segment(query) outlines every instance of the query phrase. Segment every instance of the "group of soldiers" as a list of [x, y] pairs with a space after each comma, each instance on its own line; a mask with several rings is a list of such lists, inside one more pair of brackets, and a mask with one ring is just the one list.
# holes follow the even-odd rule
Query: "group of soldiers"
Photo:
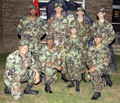
[[[89, 70], [88, 71], [91, 78], [91, 83], [93, 90], [96, 93], [92, 96], [91, 100], [97, 100], [101, 95], [101, 90], [104, 86], [109, 85], [109, 87], [112, 87], [112, 82], [108, 73], [110, 68], [108, 68], [110, 61], [110, 56], [111, 58], [110, 51], [108, 45], [113, 41], [115, 37], [115, 33], [112, 26], [105, 18], [105, 13], [104, 8], [99, 8], [97, 15], [99, 19], [92, 24], [87, 21], [84, 17], [84, 10], [82, 7], [78, 7], [76, 13], [77, 19], [70, 15], [66, 18], [62, 13], [63, 8], [61, 3], [55, 3], [55, 15], [49, 18], [45, 26], [44, 20], [36, 16], [36, 9], [37, 9], [35, 5], [29, 5], [29, 16], [23, 18], [20, 21], [17, 28], [18, 34], [21, 38], [19, 42], [19, 49], [12, 53], [7, 57], [6, 68], [4, 74], [4, 79], [5, 87], [4, 92], [11, 95], [14, 100], [22, 100], [24, 94], [38, 94], [38, 91], [31, 90], [32, 86], [40, 82], [45, 84], [45, 91], [49, 93], [53, 93], [51, 89], [51, 85], [55, 83], [57, 79], [57, 71], [61, 71], [62, 74], [61, 79], [65, 82], [70, 82], [70, 84], [66, 87], [70, 88], [75, 86], [74, 82], [76, 81], [76, 92], [80, 92], [80, 81], [87, 82], [85, 78], [85, 74], [88, 66]], [[46, 40], [46, 45], [41, 47], [41, 38], [45, 34], [47, 35]], [[95, 38], [93, 44], [88, 51], [88, 43], [91, 37]], [[21, 83], [25, 81], [28, 81], [27, 87], [22, 92]], [[66, 67], [68, 71], [69, 80], [65, 77], [66, 71]]]

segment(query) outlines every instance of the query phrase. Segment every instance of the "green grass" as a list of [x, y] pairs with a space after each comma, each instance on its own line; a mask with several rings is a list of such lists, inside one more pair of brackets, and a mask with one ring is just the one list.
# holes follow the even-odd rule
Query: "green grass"
[[[44, 85], [40, 83], [41, 84], [36, 85], [31, 89], [36, 90], [40, 91], [38, 95], [24, 95], [24, 99], [19, 102], [20, 103], [97, 103], [120, 103], [120, 69], [119, 65], [120, 63], [120, 56], [115, 55], [116, 64], [117, 64], [118, 73], [112, 74], [111, 73], [111, 78], [113, 82], [113, 87], [111, 88], [107, 86], [104, 89], [103, 87], [101, 94], [103, 95], [96, 101], [91, 101], [90, 99], [94, 93], [91, 87], [91, 83], [90, 82], [86, 83], [82, 82], [80, 84], [80, 91], [79, 93], [75, 92], [75, 88], [66, 88], [66, 86], [70, 83], [65, 83], [62, 81], [61, 80], [61, 75], [62, 74], [58, 73], [58, 77], [57, 81], [55, 85], [51, 87], [54, 93], [53, 94], [45, 93], [44, 89]], [[12, 99], [10, 95], [8, 95], [4, 94], [4, 86], [3, 75], [5, 67], [6, 57], [7, 57], [9, 53], [1, 53], [0, 56], [0, 96], [0, 103], [19, 103]], [[22, 88], [25, 88], [27, 84], [28, 83], [23, 83], [22, 86]], [[87, 76], [87, 74], [86, 72], [86, 78]], [[87, 82], [89, 79], [87, 78]]]

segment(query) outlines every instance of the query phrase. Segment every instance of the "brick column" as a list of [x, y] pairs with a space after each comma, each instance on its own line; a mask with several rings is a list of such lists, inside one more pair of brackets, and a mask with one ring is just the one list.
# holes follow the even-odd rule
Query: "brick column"
[[31, 2], [34, 0], [3, 0], [3, 10], [2, 8], [3, 12], [3, 47], [8, 48], [8, 47], [12, 47], [13, 48], [18, 46], [18, 40], [19, 40], [17, 36], [17, 26], [21, 18], [22, 18], [28, 15], [28, 6], [33, 3]]

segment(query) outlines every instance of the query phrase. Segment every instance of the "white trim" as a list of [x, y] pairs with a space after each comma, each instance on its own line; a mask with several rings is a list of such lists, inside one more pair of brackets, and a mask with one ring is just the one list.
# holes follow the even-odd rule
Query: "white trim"
[[84, 2], [74, 1], [75, 2], [79, 4], [82, 4], [82, 6], [85, 10], [85, 0], [82, 1]]
[[120, 9], [120, 5], [113, 5], [113, 9]]
[[114, 24], [120, 25], [120, 23], [111, 23]]

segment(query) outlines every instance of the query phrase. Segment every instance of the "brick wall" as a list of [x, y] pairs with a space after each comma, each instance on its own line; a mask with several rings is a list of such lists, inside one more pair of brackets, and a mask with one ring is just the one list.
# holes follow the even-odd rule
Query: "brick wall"
[[3, 24], [2, 15], [2, 1], [0, 1], [0, 48], [2, 45], [2, 35], [3, 27], [2, 24], [3, 26], [2, 22]]
[[16, 47], [18, 44], [18, 40], [19, 40], [17, 36], [17, 26], [21, 18], [23, 18], [23, 17], [28, 15], [28, 6], [33, 3], [31, 2], [34, 0], [3, 0], [3, 9], [2, 7], [3, 13], [3, 47]]
[[91, 19], [95, 21], [97, 18], [97, 12], [98, 8], [102, 6], [103, 7], [105, 8], [105, 12], [106, 14], [105, 18], [110, 22], [112, 22], [112, 10], [113, 0], [85, 0], [85, 9], [88, 14], [91, 18]]

